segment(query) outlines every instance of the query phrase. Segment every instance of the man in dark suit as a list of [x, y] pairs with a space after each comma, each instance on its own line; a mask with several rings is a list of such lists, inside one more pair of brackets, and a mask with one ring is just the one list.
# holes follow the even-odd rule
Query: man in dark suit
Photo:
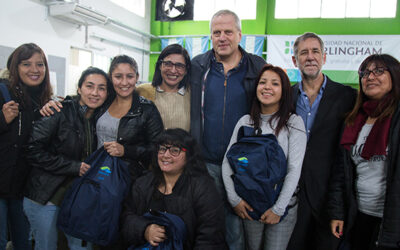
[[303, 80], [292, 87], [295, 107], [297, 114], [303, 118], [307, 133], [308, 141], [299, 184], [300, 189], [298, 195], [298, 211], [297, 222], [288, 246], [288, 250], [315, 249], [322, 250], [337, 249], [339, 242], [330, 232], [329, 222], [326, 212], [326, 203], [329, 180], [339, 142], [345, 114], [351, 110], [354, 104], [357, 92], [352, 88], [330, 80], [321, 70], [326, 60], [326, 55], [323, 42], [320, 37], [313, 33], [306, 33], [296, 39], [294, 46], [294, 55], [292, 59], [295, 66], [299, 68]]

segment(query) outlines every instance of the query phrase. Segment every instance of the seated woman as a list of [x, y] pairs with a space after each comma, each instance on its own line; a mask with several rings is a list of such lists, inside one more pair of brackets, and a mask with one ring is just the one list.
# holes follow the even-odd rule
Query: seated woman
[[399, 249], [400, 245], [400, 158], [399, 146], [400, 130], [400, 64], [398, 60], [386, 54], [368, 56], [359, 67], [359, 93], [354, 108], [345, 120], [345, 128], [342, 136], [340, 152], [330, 186], [330, 194], [328, 208], [331, 219], [331, 233], [338, 238], [342, 238], [351, 243], [351, 249], [361, 250], [384, 249]]
[[197, 143], [187, 132], [181, 129], [168, 129], [160, 135], [152, 160], [152, 172], [139, 178], [132, 187], [124, 206], [124, 210], [121, 217], [122, 225], [121, 233], [128, 245], [140, 246], [148, 242], [155, 247], [166, 239], [166, 228], [155, 224], [142, 215], [151, 210], [166, 212], [179, 216], [185, 223], [187, 230], [187, 237], [184, 243], [184, 249], [225, 249], [224, 234], [224, 213], [222, 200], [219, 196], [213, 181], [208, 174], [203, 161], [200, 156]]
[[165, 128], [181, 128], [187, 131], [190, 129], [190, 95], [189, 91], [190, 77], [189, 73], [191, 64], [189, 54], [183, 47], [178, 44], [171, 44], [163, 49], [157, 60], [152, 83], [146, 83], [137, 86], [137, 92], [142, 96], [154, 102], [161, 115], [163, 122]]
[[[245, 201], [245, 197], [240, 197], [237, 193], [232, 178], [233, 171], [225, 154], [222, 167], [222, 175], [228, 199], [236, 214], [243, 220], [246, 242], [246, 248], [250, 250], [267, 249], [286, 249], [297, 219], [297, 197], [293, 195], [296, 189], [300, 176], [307, 140], [304, 124], [301, 117], [293, 113], [293, 109], [291, 99], [291, 91], [289, 78], [281, 68], [268, 64], [261, 69], [256, 81], [257, 85], [254, 91], [256, 98], [254, 98], [250, 114], [242, 117], [235, 126], [228, 149], [236, 142], [239, 130], [242, 126], [251, 127], [256, 130], [260, 129], [262, 134], [271, 134], [275, 135], [279, 145], [283, 151], [287, 162], [287, 172], [283, 182], [282, 188], [275, 203], [270, 208], [266, 207], [259, 221], [253, 220], [247, 212], [253, 211], [253, 207]], [[280, 219], [288, 210], [286, 217]], [[249, 168], [252, 166], [249, 162]]]
[[[57, 231], [56, 224], [58, 211], [65, 192], [74, 179], [85, 174], [91, 166], [82, 161], [96, 149], [95, 138], [95, 129], [94, 113], [96, 109], [103, 105], [112, 86], [105, 72], [97, 68], [90, 67], [82, 73], [78, 83], [78, 98], [63, 100], [63, 110], [50, 117], [43, 117], [34, 124], [27, 148], [27, 157], [32, 169], [25, 188], [23, 206], [31, 226], [35, 241], [35, 249], [46, 250], [52, 250], [57, 248]], [[80, 247], [81, 240], [67, 236], [70, 249], [85, 249]]]

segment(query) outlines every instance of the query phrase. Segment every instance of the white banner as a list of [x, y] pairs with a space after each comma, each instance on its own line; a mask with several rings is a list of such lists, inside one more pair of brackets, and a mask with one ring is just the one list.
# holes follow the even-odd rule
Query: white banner
[[[371, 54], [383, 53], [390, 54], [400, 61], [400, 35], [321, 35], [320, 37], [324, 42], [326, 54], [326, 62], [322, 69], [327, 70], [332, 70], [339, 71], [343, 70], [350, 71], [357, 71], [362, 61]], [[292, 62], [293, 48], [293, 44], [298, 35], [267, 35], [267, 62], [286, 69], [296, 69]]]

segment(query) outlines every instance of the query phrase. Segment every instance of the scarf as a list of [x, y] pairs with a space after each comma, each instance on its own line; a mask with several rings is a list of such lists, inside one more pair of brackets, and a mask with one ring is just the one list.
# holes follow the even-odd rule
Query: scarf
[[[364, 159], [369, 160], [372, 156], [377, 155], [387, 155], [386, 149], [387, 147], [390, 125], [392, 117], [391, 116], [375, 121], [375, 122], [367, 138], [360, 156], [364, 158]], [[386, 99], [375, 101], [377, 100], [372, 100], [364, 102], [362, 108], [356, 117], [353, 125], [349, 125], [345, 127], [340, 143], [345, 149], [350, 150], [351, 146], [355, 144], [357, 140], [359, 133], [364, 125], [368, 117], [374, 117], [371, 115], [375, 113], [376, 109], [380, 103], [380, 102], [384, 102], [383, 105], [387, 104], [387, 97]]]

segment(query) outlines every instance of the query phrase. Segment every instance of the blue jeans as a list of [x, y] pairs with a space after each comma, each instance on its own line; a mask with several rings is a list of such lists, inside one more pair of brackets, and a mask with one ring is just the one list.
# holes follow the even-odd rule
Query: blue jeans
[[31, 249], [31, 243], [29, 239], [29, 234], [30, 230], [29, 223], [23, 211], [22, 199], [14, 198], [9, 198], [7, 199], [0, 199], [0, 250], [4, 250], [6, 248], [8, 231], [8, 227], [9, 225], [11, 235], [11, 239], [13, 243], [13, 250], [27, 250]]
[[[58, 237], [56, 224], [59, 211], [59, 207], [55, 205], [42, 205], [29, 199], [25, 197], [23, 203], [24, 210], [30, 222], [35, 241], [35, 249], [40, 250], [56, 250]], [[92, 250], [92, 244], [88, 242], [86, 247], [81, 246], [82, 241], [81, 240], [68, 235], [66, 235], [70, 249], [71, 250], [85, 250], [83, 249]]]
[[69, 235], [65, 234], [66, 237], [68, 241], [68, 245], [70, 249], [71, 250], [92, 250], [93, 248], [92, 243], [88, 242], [87, 241], [87, 245], [84, 247], [82, 247], [82, 240], [77, 238], [75, 238]]
[[214, 180], [218, 191], [223, 199], [225, 209], [225, 222], [226, 232], [225, 239], [228, 245], [230, 250], [240, 250], [245, 249], [244, 240], [244, 234], [242, 220], [236, 215], [228, 202], [224, 185], [222, 178], [222, 168], [220, 165], [216, 165], [211, 163], [206, 163], [206, 166], [209, 173]]
[[24, 211], [28, 218], [35, 241], [35, 249], [40, 250], [57, 250], [57, 233], [56, 222], [59, 209], [56, 205], [42, 205], [29, 199], [25, 197], [23, 201], [23, 205]]

